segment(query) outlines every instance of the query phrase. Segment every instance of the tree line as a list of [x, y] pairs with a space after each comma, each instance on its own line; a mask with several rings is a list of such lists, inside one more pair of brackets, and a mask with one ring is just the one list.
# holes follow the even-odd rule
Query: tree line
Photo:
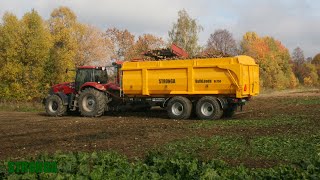
[[136, 37], [126, 29], [120, 29], [112, 27], [102, 30], [96, 27], [79, 22], [75, 13], [67, 7], [60, 7], [53, 10], [48, 20], [44, 20], [34, 9], [26, 13], [20, 20], [13, 13], [7, 12], [3, 15], [0, 27], [0, 100], [30, 100], [43, 97], [52, 84], [73, 80], [74, 73], [65, 73], [66, 68], [72, 69], [82, 65], [106, 65], [113, 60], [127, 60], [143, 58], [142, 53], [148, 50], [162, 48], [174, 43], [186, 50], [191, 57], [208, 56], [233, 56], [241, 54], [252, 56], [260, 66], [261, 83], [262, 87], [275, 89], [294, 88], [299, 85], [314, 86], [319, 84], [320, 70], [320, 53], [314, 57], [305, 59], [302, 49], [297, 47], [290, 56], [288, 49], [279, 41], [270, 36], [260, 37], [256, 32], [248, 32], [244, 34], [242, 39], [239, 43], [234, 39], [232, 33], [225, 29], [219, 29], [211, 33], [206, 45], [200, 46], [198, 42], [199, 34], [204, 28], [195, 19], [191, 18], [186, 10], [179, 10], [178, 18], [168, 32], [168, 41], [151, 34], [144, 34]]

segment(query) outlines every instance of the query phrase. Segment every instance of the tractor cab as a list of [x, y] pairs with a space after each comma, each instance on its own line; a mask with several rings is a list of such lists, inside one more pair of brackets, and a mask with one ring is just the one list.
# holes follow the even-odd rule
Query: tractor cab
[[103, 67], [95, 67], [87, 66], [84, 66], [77, 68], [76, 72], [75, 87], [75, 91], [78, 93], [82, 85], [88, 82], [95, 82], [100, 84], [104, 84], [108, 83], [108, 75], [107, 68]]

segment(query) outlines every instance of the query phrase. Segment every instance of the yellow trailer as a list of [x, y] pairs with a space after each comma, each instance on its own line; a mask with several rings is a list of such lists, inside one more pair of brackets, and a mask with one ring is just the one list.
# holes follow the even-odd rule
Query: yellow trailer
[[122, 81], [122, 89], [124, 94], [128, 96], [165, 96], [188, 95], [224, 95], [239, 98], [243, 98], [253, 96], [259, 94], [259, 67], [251, 57], [247, 56], [236, 56], [238, 57], [222, 58], [211, 58], [203, 59], [181, 60], [159, 61], [129, 62], [124, 62], [121, 69], [123, 74]]
[[[236, 106], [241, 105], [251, 97], [259, 94], [259, 67], [251, 57], [247, 56], [235, 56], [237, 57], [219, 58], [193, 59], [180, 60], [158, 61], [126, 62], [122, 64], [122, 85], [121, 89], [124, 95], [128, 97], [142, 98], [147, 97], [162, 97], [167, 98], [163, 106], [167, 107], [169, 116], [172, 118], [185, 119], [189, 117], [192, 109], [192, 104], [199, 104], [195, 106], [195, 110], [199, 117], [203, 119], [219, 119], [223, 113], [227, 116], [232, 115]], [[184, 115], [183, 111], [190, 111]], [[216, 107], [217, 102], [220, 107]], [[215, 111], [218, 111], [215, 116]]]

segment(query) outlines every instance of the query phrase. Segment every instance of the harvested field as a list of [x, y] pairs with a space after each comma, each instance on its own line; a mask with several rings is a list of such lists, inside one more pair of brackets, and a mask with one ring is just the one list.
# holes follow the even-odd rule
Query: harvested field
[[0, 111], [0, 159], [4, 160], [9, 157], [17, 159], [27, 156], [33, 156], [44, 152], [53, 153], [57, 151], [115, 151], [126, 156], [130, 159], [142, 158], [151, 150], [159, 150], [164, 152], [181, 151], [196, 155], [203, 159], [210, 159], [215, 158], [222, 159], [233, 165], [243, 164], [249, 167], [267, 167], [307, 158], [316, 151], [316, 145], [320, 143], [320, 90], [299, 92], [286, 92], [263, 95], [254, 98], [244, 107], [243, 112], [239, 112], [231, 119], [223, 119], [216, 121], [203, 121], [194, 119], [188, 120], [172, 120], [167, 117], [166, 111], [160, 108], [155, 108], [147, 112], [132, 112], [113, 114], [107, 114], [100, 118], [85, 118], [76, 114], [63, 117], [47, 117], [44, 112], [16, 112]]

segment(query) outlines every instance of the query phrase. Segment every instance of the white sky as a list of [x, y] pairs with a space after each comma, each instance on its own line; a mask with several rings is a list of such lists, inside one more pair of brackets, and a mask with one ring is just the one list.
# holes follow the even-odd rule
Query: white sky
[[300, 46], [305, 53], [306, 57], [313, 56], [320, 52], [320, 1], [314, 0], [6, 0], [0, 0], [0, 17], [7, 11], [14, 13], [19, 17], [33, 8], [44, 18], [48, 19], [53, 9], [62, 6], [67, 6], [75, 12], [80, 22], [91, 24], [105, 30], [110, 27], [125, 28], [137, 36], [145, 33], [149, 33], [161, 36], [167, 41], [168, 36], [168, 32], [177, 18], [177, 12], [182, 9], [185, 8], [191, 17], [196, 19], [205, 28], [200, 34], [200, 44], [204, 45], [209, 37], [210, 33], [219, 28], [227, 29], [232, 32], [236, 40], [240, 40], [243, 34], [248, 31], [255, 31], [261, 36], [268, 35], [280, 40], [291, 52], [295, 47]]

